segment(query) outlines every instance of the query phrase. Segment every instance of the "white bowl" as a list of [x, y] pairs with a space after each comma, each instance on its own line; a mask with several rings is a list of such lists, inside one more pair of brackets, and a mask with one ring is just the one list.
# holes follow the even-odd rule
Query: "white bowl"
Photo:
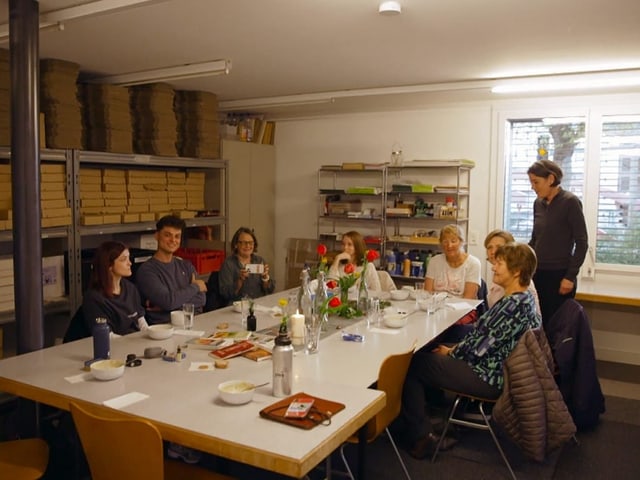
[[392, 328], [401, 328], [407, 325], [408, 317], [406, 314], [388, 314], [383, 316], [385, 326]]
[[159, 324], [155, 325], [152, 325], [148, 328], [147, 333], [150, 338], [157, 340], [161, 340], [169, 338], [173, 335], [174, 331], [173, 325], [169, 324]]
[[403, 289], [399, 289], [401, 290], [392, 290], [389, 292], [392, 300], [406, 300], [409, 296], [409, 290]]
[[109, 360], [102, 360], [94, 362], [90, 365], [90, 370], [94, 378], [101, 380], [112, 380], [118, 378], [123, 375], [125, 368], [125, 361], [111, 359]]
[[245, 404], [252, 400], [255, 390], [255, 384], [247, 381], [237, 380], [231, 380], [219, 384], [218, 389], [221, 399], [227, 403], [236, 405]]

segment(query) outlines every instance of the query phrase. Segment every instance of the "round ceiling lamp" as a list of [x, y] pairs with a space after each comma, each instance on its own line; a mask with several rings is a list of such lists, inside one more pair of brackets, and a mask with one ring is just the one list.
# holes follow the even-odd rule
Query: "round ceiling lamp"
[[399, 1], [382, 1], [379, 5], [379, 14], [389, 16], [396, 15], [400, 14], [402, 9], [401, 5]]

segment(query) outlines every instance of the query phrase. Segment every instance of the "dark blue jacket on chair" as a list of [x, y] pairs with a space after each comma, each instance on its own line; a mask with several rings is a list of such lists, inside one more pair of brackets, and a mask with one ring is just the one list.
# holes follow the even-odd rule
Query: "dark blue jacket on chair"
[[587, 315], [581, 305], [573, 299], [567, 299], [545, 325], [545, 332], [549, 341], [557, 367], [556, 381], [574, 421], [578, 429], [588, 429], [593, 427], [599, 422], [599, 415], [605, 411], [605, 402], [596, 372], [596, 361], [592, 335]]

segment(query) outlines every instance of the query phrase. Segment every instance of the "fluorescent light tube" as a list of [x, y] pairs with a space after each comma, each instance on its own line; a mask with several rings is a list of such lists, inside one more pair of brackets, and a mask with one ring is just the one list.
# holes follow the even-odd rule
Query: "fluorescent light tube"
[[640, 86], [640, 74], [639, 76], [618, 78], [614, 76], [607, 78], [603, 77], [599, 78], [590, 78], [531, 80], [514, 81], [495, 86], [491, 89], [492, 93], [506, 94], [513, 93], [531, 93], [556, 91], [581, 90]]
[[193, 78], [223, 74], [228, 74], [231, 68], [231, 61], [223, 59], [199, 63], [195, 63], [136, 72], [95, 78], [91, 80], [98, 82], [126, 86], [136, 85], [155, 82], [176, 80]]
[[[39, 29], [47, 29], [62, 23], [86, 17], [94, 16], [149, 4], [163, 2], [168, 0], [98, 0], [88, 3], [43, 13], [40, 14], [39, 25]], [[0, 27], [0, 43], [7, 41], [9, 37], [9, 24], [2, 24]]]

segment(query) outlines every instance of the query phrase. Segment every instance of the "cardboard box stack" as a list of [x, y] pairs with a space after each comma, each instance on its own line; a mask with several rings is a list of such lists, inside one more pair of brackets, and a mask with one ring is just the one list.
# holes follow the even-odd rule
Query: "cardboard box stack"
[[9, 51], [6, 49], [0, 49], [0, 146], [10, 146], [11, 142], [11, 117], [10, 78]]
[[86, 168], [81, 168], [79, 177], [81, 225], [94, 225], [112, 223], [150, 222], [172, 213], [184, 218], [194, 218], [198, 210], [204, 210], [204, 172], [192, 172], [153, 170], [130, 170], [111, 168], [102, 170]]
[[40, 107], [45, 116], [45, 135], [47, 148], [82, 148], [82, 126], [81, 105], [77, 97], [77, 87], [76, 83], [79, 73], [79, 65], [74, 63], [55, 59], [42, 59], [40, 63]]
[[[60, 256], [42, 257], [42, 270], [43, 300], [48, 301], [55, 300], [65, 296], [65, 283], [64, 256]], [[7, 256], [0, 258], [0, 311], [7, 311], [14, 310], [14, 297], [13, 257]]]
[[176, 117], [173, 109], [174, 99], [174, 90], [169, 84], [156, 83], [129, 87], [131, 112], [133, 125], [133, 144], [135, 153], [166, 156], [176, 156], [177, 126]]
[[83, 105], [83, 138], [84, 148], [88, 150], [118, 153], [133, 153], [132, 130], [132, 122], [129, 104], [129, 92], [127, 88], [113, 85], [93, 84], [81, 84], [79, 88]]
[[178, 126], [178, 137], [177, 146], [179, 155], [186, 157], [209, 158], [219, 158], [220, 147], [218, 129], [218, 114], [217, 110], [218, 104], [216, 95], [208, 92], [194, 91], [175, 91], [174, 108]]
[[[53, 163], [43, 163], [40, 167], [41, 181], [40, 185], [41, 207], [41, 228], [71, 225], [72, 221], [71, 209], [68, 204], [65, 165]], [[0, 165], [0, 230], [11, 230], [13, 225], [12, 191], [11, 168], [9, 164]]]

